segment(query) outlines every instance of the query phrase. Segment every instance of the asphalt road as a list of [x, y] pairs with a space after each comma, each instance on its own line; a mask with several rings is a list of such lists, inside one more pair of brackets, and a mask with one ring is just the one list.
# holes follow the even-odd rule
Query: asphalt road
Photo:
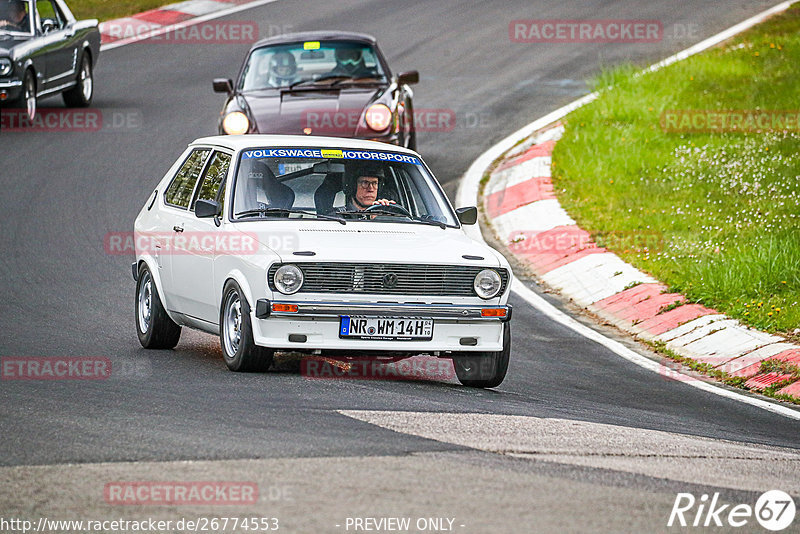
[[[92, 382], [0, 382], [0, 466], [0, 509], [30, 515], [56, 510], [108, 512], [93, 494], [75, 490], [92, 477], [190, 475], [194, 471], [217, 479], [239, 473], [223, 460], [259, 461], [243, 471], [262, 481], [291, 479], [317, 500], [333, 491], [356, 501], [369, 487], [376, 507], [357, 507], [362, 514], [398, 513], [390, 503], [416, 514], [434, 514], [419, 496], [434, 486], [442, 502], [457, 508], [469, 532], [480, 532], [488, 516], [501, 515], [499, 531], [518, 532], [512, 520], [522, 495], [548, 502], [547, 483], [560, 492], [562, 508], [542, 508], [542, 530], [556, 526], [576, 508], [568, 496], [587, 501], [566, 530], [661, 529], [676, 492], [715, 488], [714, 480], [744, 479], [746, 484], [719, 483], [729, 500], [746, 499], [774, 483], [797, 479], [797, 458], [787, 463], [786, 478], [759, 479], [759, 469], [738, 471], [733, 447], [726, 465], [697, 467], [697, 480], [648, 469], [513, 457], [473, 443], [453, 443], [444, 435], [382, 425], [352, 415], [363, 410], [507, 415], [612, 425], [632, 441], [631, 430], [797, 449], [800, 423], [741, 403], [715, 396], [644, 370], [551, 321], [519, 299], [515, 299], [513, 354], [507, 380], [495, 391], [473, 391], [451, 382], [307, 380], [291, 369], [258, 375], [230, 374], [223, 364], [216, 337], [186, 331], [175, 351], [141, 350], [134, 331], [131, 257], [107, 254], [103, 246], [106, 233], [131, 231], [135, 215], [158, 180], [191, 139], [214, 132], [222, 98], [211, 91], [212, 78], [236, 75], [248, 45], [141, 44], [106, 51], [97, 65], [95, 106], [108, 117], [125, 112], [138, 119], [118, 129], [91, 133], [1, 133], [0, 169], [2, 228], [0, 243], [2, 356], [106, 356], [117, 369], [108, 380]], [[420, 132], [419, 149], [452, 198], [460, 176], [482, 151], [523, 125], [589, 91], [585, 81], [606, 65], [653, 62], [765, 9], [774, 2], [749, 1], [585, 2], [380, 1], [278, 2], [231, 16], [231, 20], [257, 20], [263, 33], [333, 28], [376, 34], [394, 70], [419, 69], [422, 82], [414, 88], [416, 109], [453, 109], [459, 122], [452, 132]], [[656, 19], [663, 22], [666, 39], [656, 44], [513, 44], [507, 39], [510, 20], [529, 19]], [[301, 532], [308, 528], [336, 531], [331, 503], [321, 505], [322, 523], [308, 523], [296, 501], [281, 508], [287, 520]], [[62, 500], [20, 497], [53, 491], [54, 480], [60, 481]], [[458, 496], [466, 486], [484, 506], [465, 506]], [[586, 427], [590, 440], [581, 453], [588, 457], [600, 438]], [[364, 470], [338, 470], [343, 458]], [[507, 486], [491, 486], [497, 476], [510, 481]], [[49, 99], [42, 104], [60, 108], [60, 99]], [[452, 486], [441, 482], [461, 474], [465, 474]], [[626, 501], [637, 510], [625, 516]], [[312, 474], [297, 481], [297, 472]]]

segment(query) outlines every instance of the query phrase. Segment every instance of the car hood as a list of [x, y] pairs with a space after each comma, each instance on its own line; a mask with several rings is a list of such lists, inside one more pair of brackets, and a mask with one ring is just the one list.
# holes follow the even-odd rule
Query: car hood
[[7, 35], [0, 35], [0, 57], [9, 57], [11, 49], [28, 40], [24, 37], [18, 37], [14, 38]]
[[251, 92], [244, 95], [252, 117], [258, 126], [259, 133], [280, 134], [303, 134], [305, 128], [312, 127], [311, 135], [333, 135], [345, 137], [353, 137], [359, 134], [359, 120], [365, 107], [372, 102], [381, 88], [347, 88], [339, 90], [307, 90], [281, 93], [275, 90]]
[[304, 262], [308, 261], [361, 263], [366, 262], [484, 265], [488, 267], [498, 267], [502, 266], [494, 250], [469, 238], [461, 229], [411, 224], [353, 222], [343, 225], [330, 221], [286, 224], [278, 221], [237, 223], [237, 229], [246, 232], [279, 255], [283, 262]]

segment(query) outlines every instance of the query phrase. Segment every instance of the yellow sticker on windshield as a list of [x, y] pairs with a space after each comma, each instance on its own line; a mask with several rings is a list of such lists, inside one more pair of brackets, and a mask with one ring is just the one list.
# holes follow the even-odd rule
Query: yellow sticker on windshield
[[320, 42], [316, 41], [311, 41], [313, 42], [305, 42], [304, 45], [304, 50], [316, 50], [320, 48]]
[[321, 152], [323, 158], [343, 158], [342, 150], [336, 149], [322, 149]]

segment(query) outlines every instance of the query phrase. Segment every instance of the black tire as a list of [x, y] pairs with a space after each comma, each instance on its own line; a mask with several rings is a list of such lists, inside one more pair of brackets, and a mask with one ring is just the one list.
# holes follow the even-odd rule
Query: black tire
[[453, 355], [453, 362], [456, 374], [461, 384], [468, 387], [483, 388], [492, 388], [501, 384], [506, 376], [510, 357], [511, 345], [511, 323], [504, 323], [503, 350], [496, 352], [476, 352], [472, 353], [466, 352]]
[[27, 69], [23, 78], [22, 92], [19, 97], [15, 101], [11, 103], [11, 107], [25, 109], [27, 117], [31, 121], [33, 121], [36, 115], [38, 108], [38, 100], [36, 94], [36, 81], [34, 73], [29, 69]]
[[93, 69], [91, 57], [85, 52], [80, 61], [77, 77], [77, 85], [62, 94], [65, 105], [69, 107], [86, 107], [90, 106], [93, 96]]
[[143, 263], [140, 267], [136, 286], [135, 315], [137, 335], [142, 346], [148, 349], [173, 349], [179, 341], [181, 333], [181, 328], [167, 314], [163, 306], [155, 283], [147, 265]]
[[220, 339], [224, 360], [229, 369], [236, 372], [262, 372], [268, 370], [273, 360], [274, 351], [270, 349], [256, 345], [253, 339], [249, 305], [236, 281], [229, 280], [226, 284], [223, 291], [222, 304], [220, 310]]

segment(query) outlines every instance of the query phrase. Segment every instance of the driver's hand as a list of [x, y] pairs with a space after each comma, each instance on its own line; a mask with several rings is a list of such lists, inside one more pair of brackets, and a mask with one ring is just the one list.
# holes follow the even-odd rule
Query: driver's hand
[[373, 205], [382, 205], [384, 206], [389, 205], [396, 204], [396, 202], [392, 200], [384, 199], [379, 199], [374, 202]]

